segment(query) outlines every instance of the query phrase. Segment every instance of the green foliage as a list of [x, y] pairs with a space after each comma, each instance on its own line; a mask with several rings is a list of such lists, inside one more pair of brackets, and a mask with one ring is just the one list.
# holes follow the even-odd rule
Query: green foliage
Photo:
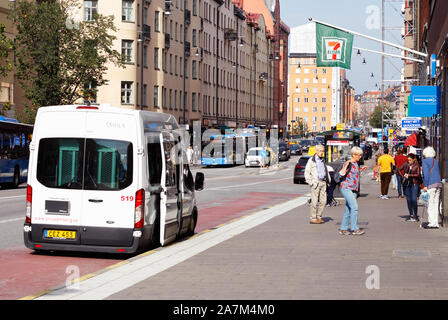
[[2, 23], [0, 23], [0, 75], [2, 76], [6, 76], [12, 69], [12, 64], [10, 60], [8, 59], [11, 52], [12, 54], [14, 47], [14, 42], [10, 39], [6, 37], [5, 32], [5, 25]]
[[74, 8], [79, 8], [78, 1], [72, 0], [34, 2], [36, 1], [17, 0], [16, 9], [11, 12], [10, 19], [15, 21], [17, 31], [16, 42], [16, 64], [17, 76], [27, 98], [31, 103], [32, 107], [28, 107], [25, 113], [25, 118], [32, 117], [39, 106], [70, 104], [83, 97], [83, 91], [84, 85], [91, 82], [99, 86], [105, 85], [108, 81], [103, 76], [107, 69], [107, 64], [112, 63], [122, 66], [120, 53], [112, 49], [113, 41], [117, 38], [110, 33], [116, 31], [112, 16], [97, 15], [93, 21], [86, 21], [76, 22], [71, 19], [70, 15]]
[[[382, 126], [382, 109], [380, 105], [378, 105], [375, 109], [371, 116], [369, 120], [370, 126], [372, 126], [374, 128], [381, 128]], [[390, 112], [391, 110], [390, 108], [386, 107], [385, 108], [385, 112], [386, 110]]]

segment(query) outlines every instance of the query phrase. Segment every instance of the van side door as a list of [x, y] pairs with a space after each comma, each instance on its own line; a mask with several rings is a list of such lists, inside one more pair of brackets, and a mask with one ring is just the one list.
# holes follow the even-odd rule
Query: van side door
[[178, 187], [177, 182], [178, 180], [176, 166], [179, 160], [176, 154], [176, 142], [173, 135], [168, 132], [162, 132], [161, 135], [162, 168], [161, 185], [161, 199], [160, 222], [160, 243], [163, 245], [176, 239], [176, 237], [179, 225], [178, 220]]

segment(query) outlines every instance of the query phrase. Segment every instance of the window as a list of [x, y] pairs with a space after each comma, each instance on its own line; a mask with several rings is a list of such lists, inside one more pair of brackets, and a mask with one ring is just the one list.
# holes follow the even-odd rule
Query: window
[[193, 47], [197, 47], [197, 31], [198, 30], [194, 29], [192, 31], [192, 45]]
[[326, 113], [326, 107], [322, 107], [322, 113]]
[[304, 71], [305, 74], [309, 74], [309, 69], [306, 68]]
[[196, 111], [196, 93], [192, 93], [192, 111]]
[[301, 68], [297, 68], [296, 70], [296, 74], [300, 74], [301, 72]]
[[308, 107], [305, 107], [304, 110], [305, 113], [308, 113], [309, 111]]
[[124, 141], [99, 139], [67, 138], [48, 138], [40, 140], [39, 147], [37, 173], [37, 180], [48, 188], [72, 189], [101, 190], [120, 190], [125, 188], [132, 184], [133, 170], [133, 148], [132, 143]]
[[193, 59], [192, 64], [192, 77], [193, 79], [197, 79], [197, 61], [194, 61]]
[[98, 1], [96, 0], [85, 0], [84, 3], [84, 20], [86, 21], [90, 21], [94, 20], [96, 15], [98, 14]]
[[317, 112], [317, 107], [313, 107], [313, 111], [314, 113]]
[[300, 108], [298, 107], [296, 107], [295, 110], [296, 113], [300, 112]]
[[160, 32], [160, 22], [159, 11], [155, 11], [155, 16], [154, 27], [154, 31], [156, 32]]
[[154, 86], [154, 98], [153, 103], [155, 108], [159, 107], [159, 86], [155, 85], [157, 86]]
[[324, 67], [322, 70], [322, 74], [326, 74], [326, 70], [327, 71]]
[[307, 78], [305, 78], [304, 81], [304, 83], [309, 83], [309, 79]]
[[309, 98], [304, 98], [304, 102], [307, 103], [309, 102]]
[[322, 98], [322, 102], [326, 102], [326, 98]]
[[313, 102], [316, 103], [318, 102], [318, 98], [313, 98]]
[[296, 78], [295, 80], [296, 84], [300, 84], [300, 80], [302, 80], [300, 78]]
[[133, 51], [133, 40], [122, 40], [122, 57], [123, 63], [130, 64], [131, 64], [134, 62]]
[[300, 102], [300, 98], [298, 96], [295, 100], [296, 103], [299, 103]]
[[327, 79], [326, 78], [322, 78], [322, 83], [325, 84], [327, 83]]
[[157, 70], [159, 70], [159, 48], [154, 48], [154, 68]]
[[122, 21], [130, 22], [134, 22], [134, 1], [132, 0], [123, 0], [122, 3]]
[[147, 86], [145, 83], [143, 86], [142, 100], [142, 104], [143, 106], [147, 106]]
[[304, 93], [309, 93], [309, 88], [305, 88], [304, 91]]
[[121, 103], [124, 104], [132, 104], [133, 92], [133, 82], [121, 82]]
[[148, 58], [147, 56], [148, 46], [144, 45], [143, 50], [143, 65], [146, 69], [148, 66], [147, 60]]
[[84, 101], [84, 103], [90, 102], [91, 103], [96, 103], [97, 101], [97, 85], [93, 82], [89, 82], [84, 85], [83, 95]]
[[164, 108], [164, 110], [167, 106], [166, 107], [167, 89], [164, 87], [162, 87], [162, 108]]

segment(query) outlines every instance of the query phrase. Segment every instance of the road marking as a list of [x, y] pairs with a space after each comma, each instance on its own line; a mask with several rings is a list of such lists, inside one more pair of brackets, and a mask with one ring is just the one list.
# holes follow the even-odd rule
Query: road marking
[[24, 217], [19, 217], [21, 218], [16, 218], [4, 220], [0, 220], [0, 224], [12, 222], [19, 221], [23, 221], [24, 219]]
[[0, 200], [6, 200], [18, 198], [21, 198], [25, 199], [27, 197], [24, 195], [20, 195], [22, 196], [18, 196], [4, 197], [0, 197]]
[[272, 180], [266, 180], [264, 181], [247, 184], [237, 185], [221, 187], [211, 188], [206, 189], [212, 191], [230, 189], [234, 189], [242, 187], [250, 186], [259, 184], [276, 182], [277, 181], [289, 180], [290, 179], [289, 177], [287, 178], [278, 179]]
[[199, 235], [189, 238], [188, 241], [177, 242], [157, 250], [151, 255], [143, 256], [141, 255], [135, 258], [129, 259], [127, 263], [108, 270], [81, 282], [79, 288], [75, 290], [72, 288], [60, 287], [46, 294], [37, 296], [37, 300], [95, 300], [104, 299], [112, 295], [128, 288], [146, 279], [170, 268], [218, 244], [257, 226], [273, 218], [281, 215], [306, 203], [309, 197], [302, 196], [264, 210], [248, 215], [214, 230], [203, 231]]

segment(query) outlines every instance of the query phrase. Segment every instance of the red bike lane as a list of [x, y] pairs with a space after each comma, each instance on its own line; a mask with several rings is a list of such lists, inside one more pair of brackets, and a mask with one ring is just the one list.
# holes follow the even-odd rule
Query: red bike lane
[[[101, 254], [53, 253], [37, 253], [24, 247], [15, 247], [17, 248], [0, 249], [0, 300], [9, 300], [23, 298], [55, 287], [65, 283], [66, 279], [73, 276], [73, 269], [79, 270], [79, 277], [101, 270], [124, 260], [122, 256]], [[196, 231], [198, 233], [215, 227], [255, 211], [259, 211], [265, 207], [281, 203], [299, 196], [299, 194], [260, 192], [246, 192], [237, 197], [225, 198], [215, 201], [209, 201], [198, 204], [199, 216]]]

